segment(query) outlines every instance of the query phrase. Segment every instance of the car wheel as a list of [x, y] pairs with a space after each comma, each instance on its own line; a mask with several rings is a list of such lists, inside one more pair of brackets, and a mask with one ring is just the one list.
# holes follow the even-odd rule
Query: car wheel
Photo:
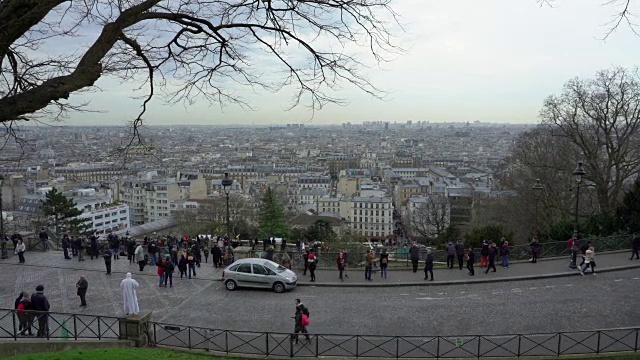
[[285, 291], [286, 289], [283, 283], [280, 282], [276, 282], [273, 286], [273, 290], [277, 293], [281, 293]]
[[237, 286], [236, 282], [232, 280], [230, 280], [225, 283], [226, 290], [232, 291], [236, 290]]

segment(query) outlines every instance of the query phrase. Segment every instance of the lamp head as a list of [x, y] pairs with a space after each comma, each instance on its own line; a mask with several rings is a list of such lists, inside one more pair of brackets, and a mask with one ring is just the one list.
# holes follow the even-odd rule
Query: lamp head
[[579, 164], [573, 173], [574, 177], [575, 175], [576, 181], [577, 183], [581, 183], [583, 178], [586, 173], [585, 168], [584, 170], [583, 162], [581, 161], [577, 163]]

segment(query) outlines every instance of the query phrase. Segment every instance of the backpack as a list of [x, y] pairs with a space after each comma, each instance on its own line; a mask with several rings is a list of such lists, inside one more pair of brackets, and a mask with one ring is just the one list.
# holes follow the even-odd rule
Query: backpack
[[175, 268], [172, 262], [170, 261], [165, 263], [165, 272], [169, 272], [171, 273], [173, 272]]
[[310, 323], [308, 315], [307, 315], [303, 313], [301, 316], [301, 325], [305, 327], [308, 326], [309, 326]]
[[18, 315], [23, 316], [25, 313], [25, 306], [23, 302], [20, 302], [17, 308], [18, 310]]

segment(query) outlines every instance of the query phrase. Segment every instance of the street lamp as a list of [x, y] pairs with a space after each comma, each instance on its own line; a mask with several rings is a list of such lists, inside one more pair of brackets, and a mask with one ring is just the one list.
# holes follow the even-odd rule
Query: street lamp
[[0, 240], [1, 254], [0, 259], [6, 259], [8, 258], [7, 247], [7, 241], [6, 237], [4, 233], [4, 218], [2, 212], [2, 189], [4, 178], [1, 174], [0, 177]]
[[534, 191], [535, 203], [535, 223], [534, 236], [538, 236], [538, 215], [539, 199], [544, 189], [543, 185], [541, 183], [540, 179], [538, 178], [535, 183], [532, 187], [533, 193]]
[[226, 220], [227, 232], [227, 236], [231, 239], [230, 225], [229, 198], [229, 194], [231, 190], [231, 185], [233, 184], [233, 180], [229, 175], [229, 173], [225, 173], [221, 183], [223, 187], [224, 191], [226, 195]]
[[579, 247], [578, 232], [578, 222], [579, 200], [579, 194], [580, 186], [584, 176], [586, 173], [583, 166], [583, 162], [578, 162], [578, 167], [574, 170], [573, 174], [575, 177], [577, 185], [576, 188], [576, 199], [575, 210], [573, 239], [572, 246], [572, 254], [571, 259], [570, 268], [574, 269], [578, 266], [576, 264]]

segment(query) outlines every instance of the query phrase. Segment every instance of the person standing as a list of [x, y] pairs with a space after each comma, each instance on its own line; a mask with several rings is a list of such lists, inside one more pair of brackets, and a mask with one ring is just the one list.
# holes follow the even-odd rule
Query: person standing
[[105, 248], [102, 255], [105, 263], [106, 271], [106, 275], [111, 275], [111, 259], [112, 255], [111, 251], [107, 248]]
[[640, 237], [638, 237], [634, 234], [633, 233], [632, 248], [632, 252], [630, 260], [633, 260], [634, 256], [634, 254], [636, 259], [640, 259], [640, 254], [639, 256], [640, 248]]
[[481, 254], [480, 261], [480, 267], [485, 267], [488, 265], [489, 245], [487, 241], [488, 240], [483, 240], [480, 253]]
[[97, 243], [98, 237], [94, 234], [90, 236], [91, 246], [91, 260], [93, 260], [95, 255], [96, 260], [98, 257], [99, 259], [98, 245], [98, 241]]
[[135, 253], [134, 251], [135, 257], [135, 261], [138, 263], [139, 267], [139, 271], [144, 271], [144, 268], [146, 264], [146, 260], [144, 256], [144, 252], [143, 247], [140, 243], [136, 248]]
[[77, 292], [77, 294], [80, 298], [81, 302], [80, 306], [87, 306], [86, 301], [86, 295], [88, 287], [88, 282], [84, 276], [81, 276], [76, 284]]
[[139, 286], [138, 282], [132, 278], [132, 275], [129, 271], [124, 279], [120, 282], [120, 287], [123, 292], [124, 310], [125, 316], [132, 315], [137, 315], [139, 311], [137, 296], [137, 292], [136, 290]]
[[304, 267], [303, 276], [304, 274], [305, 276], [309, 266], [309, 262], [310, 250], [308, 249], [307, 248], [303, 255], [304, 265]]
[[497, 255], [497, 251], [495, 243], [491, 242], [489, 245], [488, 252], [488, 264], [486, 269], [485, 274], [489, 272], [489, 268], [494, 270], [491, 272], [496, 272], [495, 261], [495, 259]]
[[135, 258], [135, 254], [136, 248], [137, 248], [136, 243], [133, 239], [129, 238], [127, 241], [127, 257], [130, 262], [130, 264], [132, 264], [136, 262]]
[[509, 254], [510, 252], [509, 245], [508, 241], [504, 240], [504, 238], [503, 237], [503, 242], [501, 248], [501, 263], [503, 268], [508, 268], [509, 266]]
[[589, 246], [589, 247], [585, 252], [585, 254], [584, 265], [580, 267], [580, 271], [583, 276], [585, 275], [584, 271], [588, 269], [590, 266], [592, 275], [596, 275], [595, 270], [596, 265], [595, 262], [595, 251], [593, 246]]
[[367, 251], [365, 255], [365, 279], [371, 281], [372, 281], [372, 270], [374, 258], [374, 256], [371, 250], [372, 249], [367, 249]]
[[173, 263], [168, 256], [165, 261], [164, 268], [164, 285], [165, 289], [167, 286], [167, 282], [169, 282], [169, 287], [172, 287], [172, 275], [175, 269], [175, 267]]
[[460, 270], [464, 269], [463, 268], [465, 254], [465, 250], [463, 242], [460, 240], [458, 240], [455, 246], [456, 246], [456, 253], [458, 261], [459, 269]]
[[308, 266], [310, 274], [310, 280], [311, 282], [315, 282], [316, 281], [315, 272], [317, 266], [316, 262], [316, 258], [314, 254], [313, 253], [309, 253], [308, 262]]
[[467, 268], [469, 272], [469, 276], [474, 276], [475, 274], [474, 269], [475, 255], [473, 249], [473, 247], [470, 247], [466, 255], [467, 263]]
[[193, 272], [193, 276], [196, 277], [195, 260], [193, 256], [194, 255], [188, 254], [187, 260], [188, 270], [188, 277], [190, 280]]
[[271, 244], [267, 249], [265, 258], [268, 260], [273, 261], [274, 261], [274, 248]]
[[69, 256], [69, 250], [70, 242], [68, 234], [64, 234], [62, 241], [61, 241], [65, 260], [66, 259], [71, 259], [73, 258]]
[[24, 252], [26, 251], [26, 247], [22, 239], [18, 239], [17, 246], [16, 244], [14, 252], [18, 255], [20, 265], [25, 263]]
[[537, 238], [535, 237], [534, 236], [530, 244], [532, 256], [530, 262], [535, 263], [537, 263], [538, 256], [540, 251], [540, 245]]
[[336, 260], [337, 266], [339, 273], [339, 278], [342, 282], [343, 280], [344, 262], [343, 252], [340, 252]]
[[221, 261], [222, 253], [220, 247], [219, 247], [216, 245], [211, 248], [212, 260], [214, 267], [217, 268], [221, 266]]
[[281, 265], [286, 268], [289, 269], [291, 269], [291, 259], [287, 252], [284, 252], [282, 257], [282, 261]]
[[348, 271], [347, 273], [348, 267], [348, 263], [349, 265], [348, 258], [348, 252], [345, 250], [343, 250], [342, 253], [344, 261], [344, 265], [343, 274], [345, 278], [348, 278]]
[[386, 279], [387, 277], [387, 269], [389, 260], [389, 256], [386, 250], [387, 249], [382, 249], [379, 260], [380, 260], [380, 265], [381, 277]]
[[48, 325], [48, 313], [50, 309], [50, 305], [48, 300], [44, 293], [44, 286], [39, 284], [36, 288], [36, 293], [31, 295], [31, 302], [35, 315], [38, 319], [38, 326], [37, 337], [47, 337], [49, 332]]
[[428, 280], [429, 278], [429, 273], [431, 276], [430, 282], [434, 280], [433, 270], [434, 264], [434, 259], [431, 250], [429, 250], [431, 249], [427, 250], [427, 255], [425, 261], [425, 266], [424, 270], [425, 276], [424, 280]]
[[153, 240], [151, 240], [148, 245], [147, 248], [151, 262], [152, 266], [153, 264], [154, 266], [157, 261], [157, 246], [155, 241]]
[[159, 287], [163, 287], [165, 280], [165, 273], [164, 271], [166, 262], [161, 258], [157, 261], [156, 265], [157, 269], [157, 274], [159, 277]]
[[78, 260], [79, 261], [84, 261], [84, 245], [85, 239], [82, 237], [78, 236], [75, 241], [77, 250]]
[[40, 242], [43, 244], [43, 248], [45, 252], [48, 251], [49, 247], [49, 237], [47, 232], [44, 227], [42, 227], [40, 232], [39, 235]]
[[178, 263], [178, 267], [180, 274], [180, 278], [187, 277], [187, 260], [185, 256], [186, 255], [181, 255]]
[[209, 248], [206, 246], [204, 246], [203, 249], [203, 251], [205, 259], [205, 263], [208, 263], [209, 252]]
[[113, 233], [109, 233], [108, 238], [108, 242], [112, 252], [113, 252], [113, 259], [115, 260], [119, 259], [119, 247], [120, 243], [117, 235]]
[[409, 251], [410, 255], [410, 259], [412, 263], [412, 268], [414, 273], [416, 273], [418, 268], [419, 256], [419, 248], [416, 242], [414, 241]]
[[69, 240], [69, 245], [71, 249], [72, 254], [72, 258], [74, 256], [77, 256], [78, 249], [76, 245], [76, 238], [74, 237], [70, 237]]
[[446, 249], [447, 253], [447, 266], [450, 270], [454, 268], [454, 264], [456, 252], [456, 247], [455, 245], [451, 240], [448, 244]]

